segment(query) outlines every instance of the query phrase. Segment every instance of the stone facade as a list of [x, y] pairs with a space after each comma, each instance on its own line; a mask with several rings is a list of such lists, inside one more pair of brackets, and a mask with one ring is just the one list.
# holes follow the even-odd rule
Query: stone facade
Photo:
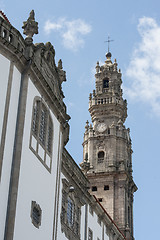
[[121, 78], [122, 76], [120, 69], [117, 71], [117, 65], [116, 58], [112, 64], [111, 58], [111, 54], [110, 52], [106, 54], [106, 60], [104, 65], [99, 66], [99, 62], [97, 62], [95, 78], [96, 89], [89, 97], [89, 111], [91, 115], [92, 125], [87, 121], [85, 128], [83, 147], [83, 162], [80, 164], [90, 182], [90, 193], [95, 195], [109, 214], [126, 236], [128, 240], [134, 239], [133, 236], [133, 194], [137, 189], [132, 177], [132, 152], [130, 134], [130, 130], [125, 127], [124, 123], [127, 116], [127, 102], [123, 99], [121, 86], [122, 82]]

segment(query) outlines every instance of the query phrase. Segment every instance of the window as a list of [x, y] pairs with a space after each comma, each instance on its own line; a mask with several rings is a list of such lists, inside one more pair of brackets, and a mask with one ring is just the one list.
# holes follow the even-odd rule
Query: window
[[104, 188], [105, 192], [107, 190], [109, 190], [109, 185], [105, 185]]
[[74, 206], [73, 202], [70, 197], [68, 197], [67, 212], [67, 219], [69, 226], [71, 226], [72, 228], [74, 221]]
[[88, 229], [88, 240], [93, 240], [93, 233], [91, 229], [89, 227]]
[[32, 121], [31, 131], [30, 148], [39, 159], [50, 172], [51, 169], [52, 152], [53, 134], [53, 125], [51, 117], [49, 110], [45, 104], [40, 98], [36, 97], [33, 104]]
[[97, 186], [93, 186], [92, 189], [92, 191], [97, 191]]
[[103, 81], [103, 88], [109, 88], [109, 79], [107, 78], [106, 77]]
[[98, 151], [98, 163], [102, 163], [104, 160], [104, 151], [100, 151], [99, 153]]
[[98, 201], [101, 202], [102, 202], [102, 198], [98, 198]]
[[61, 218], [61, 222], [62, 232], [65, 232], [65, 235], [68, 236], [69, 239], [75, 239], [79, 240], [80, 238], [80, 224], [81, 212], [81, 208], [80, 197], [78, 193], [76, 193], [75, 188], [72, 187], [66, 179], [62, 179], [63, 186], [62, 191], [62, 201]]
[[39, 205], [34, 201], [32, 201], [31, 206], [31, 217], [33, 225], [37, 228], [39, 228], [40, 224], [41, 226], [41, 221], [42, 211]]

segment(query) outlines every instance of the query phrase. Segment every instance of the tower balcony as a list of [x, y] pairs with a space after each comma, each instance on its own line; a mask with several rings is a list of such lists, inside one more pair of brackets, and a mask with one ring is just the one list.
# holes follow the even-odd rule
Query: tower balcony
[[111, 96], [113, 97], [103, 97], [103, 98], [101, 97], [90, 99], [89, 104], [89, 108], [94, 105], [104, 105], [112, 103], [119, 104], [123, 106], [124, 103], [123, 100], [121, 100], [115, 96]]

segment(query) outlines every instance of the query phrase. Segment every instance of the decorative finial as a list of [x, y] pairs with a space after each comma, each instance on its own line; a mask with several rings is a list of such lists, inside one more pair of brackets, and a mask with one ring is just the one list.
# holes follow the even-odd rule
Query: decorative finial
[[86, 125], [85, 128], [87, 132], [89, 128], [89, 121], [87, 120], [86, 123]]
[[114, 69], [113, 67], [114, 71], [117, 71], [117, 64], [118, 66], [117, 61], [115, 57], [114, 62]]
[[32, 38], [34, 34], [38, 34], [38, 22], [35, 21], [35, 14], [33, 9], [30, 13], [30, 15], [28, 19], [26, 20], [28, 21], [23, 22], [23, 24], [22, 28], [24, 29], [23, 33], [27, 36], [25, 40], [27, 40], [28, 43], [32, 43], [33, 39]]
[[96, 68], [96, 73], [98, 73], [100, 69], [99, 62], [98, 60], [97, 63], [97, 64], [95, 68]]
[[63, 69], [62, 65], [62, 61], [61, 58], [58, 62], [58, 67], [59, 69]]

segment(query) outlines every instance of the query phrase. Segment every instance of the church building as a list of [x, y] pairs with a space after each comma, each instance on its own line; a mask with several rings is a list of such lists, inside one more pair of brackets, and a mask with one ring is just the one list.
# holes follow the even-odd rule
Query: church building
[[51, 43], [33, 43], [33, 35], [38, 33], [38, 24], [35, 20], [35, 15], [33, 9], [27, 20], [23, 22], [24, 38], [18, 30], [13, 27], [4, 13], [0, 10], [0, 87], [0, 189], [0, 240], [95, 240], [134, 240], [133, 223], [133, 194], [137, 189], [132, 176], [132, 149], [129, 129], [124, 126], [127, 115], [127, 102], [123, 98], [121, 86], [122, 82], [122, 76], [121, 71], [117, 69], [117, 61], [112, 62], [110, 51], [106, 55], [106, 61], [101, 67], [97, 61], [95, 79], [95, 89], [89, 97], [89, 107], [92, 123], [86, 122], [83, 145], [83, 160], [79, 167], [65, 147], [69, 139], [69, 123], [70, 117], [67, 113], [67, 108], [63, 100], [62, 82], [66, 81], [66, 74], [63, 68], [61, 59], [55, 64], [55, 49]]

